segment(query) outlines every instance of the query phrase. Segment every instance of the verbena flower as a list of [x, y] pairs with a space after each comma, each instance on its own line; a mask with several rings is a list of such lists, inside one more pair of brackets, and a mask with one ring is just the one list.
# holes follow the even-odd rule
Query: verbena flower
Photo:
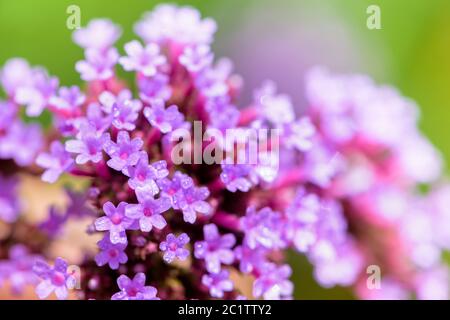
[[158, 45], [154, 43], [150, 43], [144, 46], [138, 41], [135, 40], [125, 44], [125, 51], [128, 56], [120, 57], [119, 62], [123, 67], [127, 71], [134, 71], [141, 72], [145, 76], [149, 77], [154, 76], [157, 72], [157, 68], [162, 65], [166, 62], [166, 57], [160, 54], [160, 49]]
[[41, 261], [37, 261], [34, 265], [33, 270], [42, 280], [36, 288], [36, 293], [40, 299], [44, 299], [48, 297], [54, 291], [58, 299], [62, 300], [67, 299], [68, 295], [68, 290], [74, 288], [76, 284], [76, 279], [72, 274], [68, 272], [68, 264], [64, 259], [60, 258], [56, 258], [53, 266], [51, 266], [45, 262]]
[[110, 240], [109, 234], [107, 234], [97, 243], [100, 251], [95, 257], [95, 261], [99, 267], [108, 264], [110, 268], [115, 270], [118, 269], [120, 264], [124, 264], [128, 261], [128, 257], [124, 251], [127, 245], [123, 243], [119, 243], [113, 244]]
[[120, 131], [117, 136], [117, 141], [116, 143], [109, 141], [104, 145], [104, 149], [111, 159], [107, 161], [108, 166], [109, 166], [115, 170], [125, 172], [126, 174], [128, 166], [136, 165], [139, 160], [140, 156], [140, 150], [142, 147], [143, 143], [142, 139], [138, 138], [130, 139], [129, 133], [125, 131]]
[[56, 182], [61, 174], [71, 169], [74, 163], [74, 161], [69, 153], [65, 149], [63, 144], [58, 141], [54, 141], [50, 146], [50, 153], [42, 153], [37, 157], [36, 162], [39, 166], [47, 169], [42, 176], [42, 180], [47, 182], [52, 183]]
[[234, 286], [232, 282], [229, 277], [229, 270], [222, 270], [217, 273], [205, 274], [202, 278], [202, 284], [208, 288], [210, 293], [212, 297], [217, 298], [223, 298], [225, 292], [229, 292], [233, 290]]
[[160, 300], [156, 297], [157, 289], [151, 286], [145, 286], [146, 277], [144, 273], [137, 273], [132, 280], [124, 275], [118, 276], [117, 283], [121, 291], [113, 295], [111, 299], [114, 300]]
[[171, 207], [171, 202], [169, 198], [163, 195], [155, 200], [154, 195], [150, 188], [143, 187], [135, 190], [138, 202], [138, 204], [127, 204], [125, 211], [125, 215], [129, 218], [139, 221], [140, 230], [144, 232], [150, 232], [153, 228], [162, 229], [168, 224], [162, 215], [162, 214]]
[[130, 228], [133, 224], [133, 220], [125, 216], [125, 208], [129, 205], [124, 202], [119, 203], [116, 208], [111, 202], [108, 202], [103, 205], [103, 210], [106, 215], [95, 220], [95, 226], [96, 230], [101, 231], [109, 231], [111, 243], [115, 244], [120, 243], [127, 243], [127, 238], [124, 231]]
[[80, 130], [79, 137], [76, 139], [66, 141], [65, 147], [68, 152], [77, 154], [75, 160], [77, 164], [84, 164], [88, 162], [98, 163], [103, 159], [103, 155], [102, 151], [105, 146], [110, 140], [109, 133], [101, 133], [97, 132], [93, 126], [87, 125], [83, 125]]
[[288, 265], [285, 265], [278, 267], [276, 265], [269, 263], [264, 266], [264, 271], [261, 276], [256, 279], [253, 286], [253, 295], [256, 297], [262, 297], [265, 299], [270, 300], [287, 299], [291, 298], [293, 291], [293, 284], [287, 279], [291, 276], [292, 270]]
[[166, 236], [166, 240], [161, 242], [159, 246], [160, 250], [164, 252], [163, 259], [168, 263], [170, 263], [176, 259], [185, 260], [190, 254], [189, 250], [184, 248], [186, 244], [188, 244], [190, 240], [187, 234], [183, 233], [177, 237], [171, 233]]
[[234, 261], [234, 252], [230, 249], [235, 245], [236, 241], [234, 234], [226, 234], [222, 236], [219, 233], [217, 226], [213, 224], [204, 225], [203, 232], [204, 230], [204, 241], [195, 242], [195, 257], [199, 259], [204, 259], [205, 261], [207, 271], [211, 273], [216, 273], [220, 272], [222, 263], [228, 265]]

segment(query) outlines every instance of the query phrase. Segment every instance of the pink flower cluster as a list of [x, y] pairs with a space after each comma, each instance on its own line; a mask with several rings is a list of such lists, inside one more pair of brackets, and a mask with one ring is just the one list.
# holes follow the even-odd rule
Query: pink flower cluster
[[[29, 237], [11, 232], [7, 239], [0, 239], [0, 282], [9, 282], [20, 289], [23, 283], [36, 284], [38, 297], [45, 298], [54, 291], [58, 298], [66, 298], [75, 281], [66, 261], [58, 257], [53, 266], [47, 265], [49, 246], [60, 238], [68, 219], [91, 218], [87, 233], [101, 235], [96, 255], [87, 252], [80, 266], [80, 288], [75, 292], [81, 299], [175, 299], [242, 298], [239, 275], [249, 275], [253, 280], [252, 298], [291, 299], [295, 289], [289, 278], [294, 270], [284, 261], [285, 251], [292, 249], [305, 256], [313, 266], [315, 280], [325, 288], [337, 285], [352, 287], [357, 297], [367, 299], [448, 299], [448, 269], [442, 262], [442, 252], [450, 248], [450, 185], [444, 182], [440, 155], [417, 128], [418, 108], [391, 87], [377, 86], [367, 77], [358, 75], [338, 76], [318, 67], [307, 74], [305, 92], [309, 108], [299, 117], [288, 95], [278, 93], [273, 82], [266, 82], [256, 91], [249, 106], [237, 107], [236, 102], [242, 82], [232, 71], [231, 61], [225, 59], [215, 60], [210, 47], [216, 27], [214, 20], [203, 19], [194, 8], [161, 5], [145, 15], [134, 29], [143, 41], [133, 40], [125, 45], [123, 55], [114, 45], [121, 35], [121, 29], [106, 18], [95, 20], [73, 34], [74, 41], [85, 50], [85, 58], [75, 65], [86, 87], [59, 87], [58, 80], [39, 68], [32, 68], [23, 59], [12, 59], [1, 69], [0, 80], [7, 97], [0, 104], [0, 218], [12, 229], [30, 230]], [[175, 164], [171, 156], [176, 144], [172, 136], [178, 129], [191, 130], [193, 121], [199, 121], [218, 132], [244, 128], [275, 129], [280, 133], [276, 165], [239, 163], [203, 164]], [[43, 182], [54, 183], [64, 174], [87, 177], [91, 184], [82, 194], [67, 190], [71, 203], [64, 214], [50, 207], [48, 219], [35, 226], [20, 216], [20, 200], [16, 191], [19, 180], [11, 176], [25, 171], [31, 174], [41, 173]], [[45, 112], [52, 115], [52, 127], [45, 136], [37, 124], [26, 124], [21, 118], [22, 108], [31, 119]], [[136, 85], [127, 84], [116, 75], [119, 67], [134, 73]], [[373, 265], [381, 270], [380, 284], [373, 288], [367, 272]], [[203, 150], [216, 142], [200, 141]]]

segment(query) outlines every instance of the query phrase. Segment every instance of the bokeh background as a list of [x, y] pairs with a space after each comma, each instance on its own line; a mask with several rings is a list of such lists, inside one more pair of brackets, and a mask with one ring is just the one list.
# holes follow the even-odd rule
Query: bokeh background
[[[313, 65], [323, 65], [335, 72], [367, 73], [379, 82], [393, 84], [405, 95], [416, 100], [422, 110], [421, 128], [441, 151], [446, 161], [450, 160], [450, 51], [450, 0], [320, 0], [192, 0], [169, 2], [195, 6], [206, 16], [214, 17], [219, 27], [214, 46], [217, 56], [226, 56], [234, 60], [236, 70], [245, 79], [245, 87], [242, 98], [243, 103], [249, 99], [253, 88], [266, 79], [273, 79], [278, 83], [280, 90], [291, 95], [299, 109], [304, 108], [303, 85], [304, 72]], [[151, 0], [0, 0], [0, 66], [10, 57], [24, 57], [34, 64], [43, 65], [65, 85], [80, 84], [80, 79], [73, 66], [82, 56], [82, 51], [71, 42], [71, 31], [66, 28], [67, 6], [74, 4], [81, 8], [81, 23], [85, 26], [90, 19], [98, 17], [108, 17], [122, 26], [124, 33], [119, 43], [119, 47], [135, 37], [132, 30], [135, 21], [161, 1]], [[294, 268], [293, 280], [296, 285], [295, 299], [314, 298], [333, 299], [351, 298], [351, 293], [342, 288], [324, 289], [314, 283], [308, 263], [297, 255], [291, 255], [290, 260]], [[366, 25], [368, 5], [380, 5], [382, 30], [369, 30]]]

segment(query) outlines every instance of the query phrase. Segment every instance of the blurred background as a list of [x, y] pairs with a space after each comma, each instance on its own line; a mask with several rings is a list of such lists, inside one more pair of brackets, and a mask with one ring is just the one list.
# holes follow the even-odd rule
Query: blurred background
[[[227, 56], [234, 61], [237, 73], [243, 76], [245, 85], [242, 99], [243, 103], [249, 100], [253, 89], [258, 86], [266, 79], [273, 79], [278, 83], [280, 91], [288, 93], [299, 108], [304, 107], [303, 86], [304, 72], [313, 65], [322, 65], [334, 72], [366, 73], [380, 82], [394, 85], [405, 95], [416, 100], [422, 110], [421, 128], [441, 151], [447, 162], [450, 158], [450, 36], [450, 0], [322, 0], [226, 0], [218, 1], [192, 0], [168, 2], [195, 6], [206, 16], [214, 18], [219, 26], [214, 47], [217, 56]], [[82, 58], [82, 50], [72, 43], [70, 30], [66, 28], [67, 10], [68, 5], [78, 5], [81, 10], [81, 22], [84, 27], [91, 18], [108, 17], [123, 28], [124, 32], [118, 47], [134, 38], [133, 25], [145, 11], [151, 10], [156, 4], [167, 1], [145, 0], [22, 0], [18, 1], [0, 0], [0, 66], [11, 57], [24, 57], [33, 64], [45, 66], [51, 74], [58, 76], [63, 85], [82, 84], [79, 76], [74, 69], [74, 63]], [[335, 299], [351, 297], [351, 293], [342, 288], [326, 289], [319, 287], [311, 277], [311, 269], [305, 260], [297, 255], [289, 257], [295, 271], [293, 277], [296, 287], [296, 299], [312, 298]], [[368, 15], [365, 11], [369, 5], [378, 5], [381, 10], [381, 30], [369, 30], [366, 25]]]

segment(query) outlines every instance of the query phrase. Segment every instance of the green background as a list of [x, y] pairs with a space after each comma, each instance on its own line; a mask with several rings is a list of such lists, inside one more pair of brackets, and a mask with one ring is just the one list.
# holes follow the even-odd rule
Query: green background
[[[257, 8], [270, 10], [274, 6], [278, 6], [292, 17], [298, 12], [303, 12], [319, 3], [334, 12], [350, 29], [355, 41], [362, 50], [362, 56], [367, 52], [365, 70], [379, 82], [389, 83], [399, 88], [403, 94], [417, 101], [422, 111], [421, 127], [431, 140], [442, 152], [447, 161], [450, 157], [450, 127], [448, 119], [450, 115], [450, 0], [338, 0], [321, 1], [281, 0], [277, 1], [259, 0], [199, 0], [197, 1], [170, 1], [178, 3], [192, 5], [200, 9], [204, 16], [211, 16], [217, 20], [219, 28], [216, 39], [216, 47], [220, 54], [221, 40], [239, 32], [239, 26], [245, 25], [247, 14]], [[76, 3], [81, 9], [82, 26], [86, 24], [90, 19], [98, 17], [108, 17], [122, 26], [124, 33], [118, 46], [134, 38], [132, 27], [135, 21], [140, 18], [143, 12], [151, 9], [160, 1], [142, 0], [0, 0], [0, 65], [12, 57], [19, 56], [28, 59], [31, 63], [45, 66], [51, 74], [57, 75], [63, 85], [80, 84], [79, 76], [74, 70], [74, 65], [82, 56], [82, 51], [71, 42], [71, 31], [66, 28], [66, 7]], [[325, 290], [316, 285], [311, 277], [311, 269], [302, 257], [292, 255], [290, 259], [294, 266], [295, 272], [293, 278], [296, 284], [296, 298], [350, 298], [350, 293], [342, 289]], [[367, 30], [366, 25], [366, 7], [375, 3], [381, 7], [382, 30]], [[299, 26], [293, 23], [293, 28]], [[283, 19], [282, 15], [276, 18]]]

